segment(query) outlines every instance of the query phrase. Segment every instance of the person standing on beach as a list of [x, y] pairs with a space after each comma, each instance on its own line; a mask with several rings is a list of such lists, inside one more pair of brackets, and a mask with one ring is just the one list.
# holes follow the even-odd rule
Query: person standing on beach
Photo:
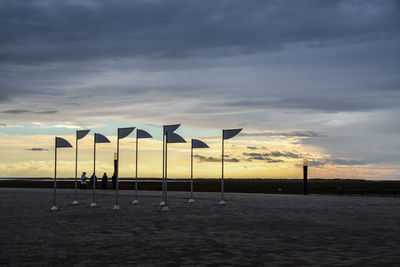
[[86, 172], [83, 172], [81, 176], [81, 185], [80, 189], [84, 189], [85, 191], [86, 187], [86, 177], [87, 179], [86, 174]]
[[105, 190], [107, 189], [108, 178], [106, 173], [104, 173], [102, 179], [102, 189]]

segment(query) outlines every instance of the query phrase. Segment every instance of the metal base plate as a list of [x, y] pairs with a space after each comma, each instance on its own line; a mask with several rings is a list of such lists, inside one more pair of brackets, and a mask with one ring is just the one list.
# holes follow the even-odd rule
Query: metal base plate
[[226, 202], [224, 200], [220, 200], [218, 203], [218, 205], [226, 205]]
[[164, 206], [161, 211], [164, 212], [170, 211], [169, 210], [168, 206]]

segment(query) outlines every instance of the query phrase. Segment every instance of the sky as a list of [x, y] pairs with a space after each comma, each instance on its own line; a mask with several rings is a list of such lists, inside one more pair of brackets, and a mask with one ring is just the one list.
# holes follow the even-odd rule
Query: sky
[[[239, 136], [226, 141], [226, 178], [301, 178], [303, 158], [308, 158], [311, 178], [400, 179], [400, 119], [400, 1], [388, 0], [287, 1], [283, 0], [242, 1], [226, 0], [201, 1], [187, 0], [90, 1], [80, 0], [55, 1], [41, 0], [24, 1], [4, 0], [0, 2], [0, 163], [0, 177], [52, 177], [54, 166], [54, 136], [63, 137], [75, 145], [75, 130], [91, 129], [90, 134], [79, 142], [79, 171], [93, 172], [93, 132], [103, 133], [110, 138], [112, 144], [98, 144], [96, 173], [112, 173], [117, 127], [134, 126], [149, 131], [155, 139], [139, 140], [139, 177], [160, 177], [162, 172], [162, 125], [182, 123], [177, 131], [189, 144], [171, 144], [169, 150], [169, 177], [186, 178], [190, 175], [190, 138], [198, 138], [209, 144], [211, 148], [195, 150], [195, 177], [219, 178], [221, 174], [221, 129], [244, 128]], [[135, 133], [121, 141], [120, 177], [132, 177], [134, 170], [134, 147]], [[74, 176], [75, 149], [58, 149], [58, 177]]]

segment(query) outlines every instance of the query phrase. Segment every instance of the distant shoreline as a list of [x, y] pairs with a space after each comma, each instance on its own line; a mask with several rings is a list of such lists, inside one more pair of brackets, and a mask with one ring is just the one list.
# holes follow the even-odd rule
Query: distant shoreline
[[[356, 194], [391, 195], [400, 196], [400, 181], [393, 181], [381, 180], [377, 181], [353, 179], [317, 179], [308, 179], [308, 189], [310, 194]], [[225, 181], [225, 192], [248, 193], [285, 194], [303, 194], [303, 179], [232, 179], [227, 178]], [[0, 187], [31, 188], [51, 188], [55, 185], [53, 178], [10, 178], [4, 177], [0, 179]], [[194, 191], [203, 192], [220, 192], [220, 179], [204, 178], [194, 179]], [[161, 178], [143, 178], [139, 180], [139, 189], [157, 191], [161, 190]], [[190, 191], [189, 179], [173, 178], [169, 180], [168, 190], [173, 191]], [[57, 188], [74, 189], [74, 178], [57, 178]], [[134, 178], [120, 178], [120, 190], [132, 190], [134, 187]], [[112, 191], [112, 185], [111, 178], [109, 178], [107, 189]], [[95, 188], [101, 189], [100, 177]], [[78, 189], [80, 184], [78, 178]]]

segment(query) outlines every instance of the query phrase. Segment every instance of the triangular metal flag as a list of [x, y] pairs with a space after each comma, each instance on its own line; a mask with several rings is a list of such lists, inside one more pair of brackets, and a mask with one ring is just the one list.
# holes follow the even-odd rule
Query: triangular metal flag
[[139, 129], [137, 129], [137, 138], [152, 138], [152, 137], [147, 131]]
[[118, 139], [121, 139], [126, 137], [136, 128], [134, 127], [129, 127], [127, 128], [118, 128]]
[[207, 144], [200, 140], [196, 139], [192, 139], [192, 148], [209, 148], [209, 146]]
[[62, 138], [58, 137], [56, 137], [56, 148], [60, 148], [71, 147], [73, 146], [66, 140]]
[[240, 133], [242, 129], [230, 129], [226, 130], [223, 130], [223, 138], [224, 140], [229, 139], [235, 136]]
[[167, 139], [166, 137], [167, 143], [186, 143], [186, 141], [179, 135], [175, 133], [171, 132], [167, 132]]
[[83, 138], [91, 131], [89, 130], [77, 130], [76, 135], [76, 136], [78, 140]]
[[164, 134], [165, 136], [167, 132], [173, 132], [178, 128], [179, 128], [181, 124], [175, 124], [173, 125], [165, 125], [163, 126], [164, 130]]
[[95, 143], [110, 143], [110, 140], [109, 142], [108, 138], [101, 134], [95, 133]]

